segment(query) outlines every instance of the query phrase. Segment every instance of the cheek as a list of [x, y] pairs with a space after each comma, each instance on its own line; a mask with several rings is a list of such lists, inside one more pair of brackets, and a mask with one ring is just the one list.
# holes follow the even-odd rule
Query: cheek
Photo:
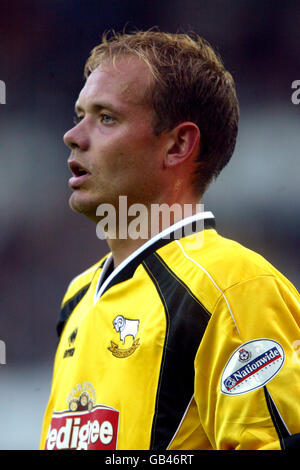
[[115, 178], [121, 177], [125, 174], [131, 175], [138, 174], [141, 179], [152, 169], [154, 171], [158, 164], [157, 155], [157, 144], [156, 139], [150, 130], [137, 122], [135, 126], [131, 126], [121, 133], [95, 135], [93, 140], [94, 144], [91, 149], [91, 170], [99, 175], [102, 179], [106, 176], [113, 174]]

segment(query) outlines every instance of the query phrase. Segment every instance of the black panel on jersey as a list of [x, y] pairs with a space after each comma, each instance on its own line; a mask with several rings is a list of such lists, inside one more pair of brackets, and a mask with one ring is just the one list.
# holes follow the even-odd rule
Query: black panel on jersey
[[167, 321], [164, 348], [157, 394], [155, 414], [153, 421], [151, 443], [150, 449], [155, 451], [167, 449], [186, 411], [194, 392], [194, 359], [209, 320], [210, 314], [184, 283], [174, 274], [157, 253], [154, 253], [143, 262], [144, 267], [155, 286], [164, 306]]
[[298, 450], [299, 452], [300, 446], [300, 433], [296, 433], [298, 434], [290, 435], [290, 436], [283, 439], [283, 441], [282, 446], [283, 450]]
[[86, 293], [90, 285], [90, 283], [89, 283], [78, 291], [75, 295], [66, 302], [60, 312], [57, 323], [56, 328], [57, 333], [58, 337], [60, 337], [66, 322], [69, 317], [74, 309], [78, 304]]
[[[269, 411], [280, 442], [281, 447], [284, 451], [290, 440], [290, 435], [277, 409], [268, 391], [266, 385], [264, 388], [264, 392], [267, 405]], [[290, 445], [297, 443], [299, 448], [299, 434], [297, 439], [291, 440]]]

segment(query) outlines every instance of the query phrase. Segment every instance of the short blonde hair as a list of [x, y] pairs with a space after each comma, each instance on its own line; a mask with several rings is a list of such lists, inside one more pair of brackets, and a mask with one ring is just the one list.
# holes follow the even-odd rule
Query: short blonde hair
[[147, 64], [152, 74], [153, 79], [149, 96], [154, 112], [153, 131], [157, 135], [166, 130], [170, 130], [180, 123], [188, 120], [194, 122], [199, 128], [201, 135], [201, 150], [197, 159], [196, 182], [199, 193], [203, 193], [212, 179], [216, 177], [229, 161], [234, 151], [238, 129], [239, 113], [239, 108], [234, 81], [231, 74], [225, 69], [221, 59], [206, 40], [194, 33], [167, 33], [154, 29], [144, 31], [136, 31], [129, 33], [117, 33], [113, 31], [103, 34], [102, 42], [92, 49], [91, 53], [85, 65], [84, 72], [86, 78], [96, 68], [105, 61], [116, 61], [118, 57], [123, 57], [127, 55], [136, 55]]

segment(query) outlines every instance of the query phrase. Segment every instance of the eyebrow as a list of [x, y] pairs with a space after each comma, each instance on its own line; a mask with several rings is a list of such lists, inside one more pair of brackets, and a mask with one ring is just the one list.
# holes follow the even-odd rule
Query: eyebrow
[[[95, 103], [88, 107], [93, 113], [97, 113], [102, 110], [105, 109], [112, 112], [116, 114], [120, 114], [115, 107], [111, 105], [111, 104], [103, 102], [104, 103]], [[76, 103], [74, 108], [76, 113], [79, 114], [80, 112], [84, 112], [84, 109], [79, 105], [77, 104]]]

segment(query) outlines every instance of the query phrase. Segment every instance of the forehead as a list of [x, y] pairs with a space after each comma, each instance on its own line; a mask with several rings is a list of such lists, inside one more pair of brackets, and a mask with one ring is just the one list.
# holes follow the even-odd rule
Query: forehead
[[137, 106], [146, 104], [146, 91], [150, 86], [152, 82], [152, 75], [146, 63], [137, 57], [131, 56], [119, 58], [113, 63], [112, 61], [106, 61], [99, 65], [88, 77], [84, 86], [79, 95], [76, 105], [78, 106], [87, 105], [93, 102], [101, 100], [107, 101], [111, 101], [113, 105], [119, 106], [126, 105], [133, 105]]

